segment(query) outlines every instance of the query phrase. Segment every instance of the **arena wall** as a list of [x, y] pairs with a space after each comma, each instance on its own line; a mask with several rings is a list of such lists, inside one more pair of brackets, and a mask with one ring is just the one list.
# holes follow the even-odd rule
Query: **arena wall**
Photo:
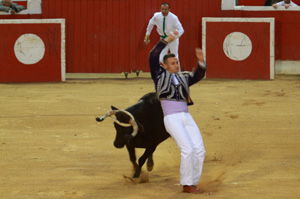
[[[43, 0], [43, 18], [66, 18], [67, 27], [67, 72], [72, 73], [110, 73], [129, 72], [139, 70], [148, 72], [148, 53], [159, 39], [155, 29], [153, 29], [150, 39], [150, 44], [146, 45], [143, 42], [148, 22], [155, 12], [160, 11], [160, 4], [165, 0], [112, 0], [103, 1], [95, 0], [84, 1], [78, 0], [69, 1], [65, 0]], [[191, 70], [195, 64], [194, 47], [201, 46], [201, 20], [203, 16], [216, 17], [220, 17], [221, 13], [220, 6], [221, 0], [208, 1], [190, 0], [170, 0], [171, 9], [179, 18], [185, 30], [184, 34], [180, 40], [180, 48], [179, 52], [180, 56], [181, 64], [184, 70]]]
[[[66, 73], [111, 73], [130, 72], [138, 70], [148, 72], [148, 53], [159, 38], [154, 28], [150, 37], [151, 41], [149, 45], [144, 45], [143, 40], [147, 24], [154, 12], [159, 12], [160, 4], [166, 0], [89, 0], [85, 1], [79, 0], [41, 0], [28, 0], [27, 11], [16, 15], [11, 15], [0, 13], [0, 19], [53, 19], [64, 18], [66, 21]], [[212, 1], [202, 0], [169, 0], [171, 7], [171, 11], [175, 13], [179, 18], [185, 30], [185, 32], [180, 39], [179, 55], [183, 70], [191, 70], [195, 65], [194, 48], [198, 46], [202, 47], [202, 17], [217, 17], [262, 18], [275, 18], [275, 55], [276, 73], [300, 74], [300, 38], [297, 36], [300, 35], [300, 7], [286, 10], [281, 8], [275, 10], [271, 7], [257, 6], [235, 6], [235, 0], [216, 0]], [[36, 5], [29, 7], [29, 3]], [[38, 9], [31, 9], [34, 7], [38, 7]]]
[[[300, 74], [300, 38], [296, 36], [300, 34], [300, 7], [291, 7], [288, 9], [283, 8], [285, 7], [280, 7], [276, 9], [270, 6], [235, 6], [235, 0], [222, 0], [222, 17], [231, 17], [254, 18], [262, 18], [275, 17], [275, 74]], [[299, 3], [296, 0], [295, 3]]]

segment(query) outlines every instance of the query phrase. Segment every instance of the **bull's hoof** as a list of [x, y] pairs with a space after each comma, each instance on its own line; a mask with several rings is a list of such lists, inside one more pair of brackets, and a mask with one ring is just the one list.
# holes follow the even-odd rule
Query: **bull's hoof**
[[139, 178], [140, 177], [140, 173], [135, 173], [133, 176], [133, 178]]
[[148, 171], [152, 171], [154, 166], [154, 163], [152, 157], [151, 159], [149, 158], [147, 162], [147, 169]]
[[133, 178], [132, 178], [134, 183], [145, 183], [149, 182], [149, 177], [148, 172], [143, 172], [141, 171], [139, 175], [137, 176], [139, 177], [135, 177], [136, 175], [133, 176]]
[[133, 178], [139, 178], [141, 173], [141, 168], [137, 168], [135, 174], [134, 172]]
[[148, 171], [152, 171], [154, 166], [152, 163], [152, 165], [148, 165], [147, 163], [147, 169]]

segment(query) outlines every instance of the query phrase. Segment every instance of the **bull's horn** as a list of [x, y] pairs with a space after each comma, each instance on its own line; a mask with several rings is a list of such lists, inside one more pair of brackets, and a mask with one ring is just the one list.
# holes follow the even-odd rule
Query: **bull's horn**
[[108, 116], [115, 115], [116, 111], [114, 110], [108, 112], [100, 118], [98, 117], [96, 117], [96, 121], [99, 122], [101, 122], [107, 118]]
[[120, 111], [126, 114], [131, 118], [129, 122], [129, 124], [123, 123], [118, 121], [117, 119], [113, 118], [115, 122], [121, 126], [125, 127], [129, 127], [131, 126], [133, 127], [133, 131], [131, 135], [133, 137], [135, 137], [137, 135], [138, 131], [138, 126], [133, 116], [130, 112], [123, 110], [117, 110]]
[[129, 122], [130, 123], [123, 123], [117, 120], [116, 118], [112, 117], [114, 121], [114, 122], [123, 127], [128, 127], [132, 126], [133, 127], [133, 131], [131, 135], [133, 137], [135, 137], [137, 135], [138, 131], [138, 126], [132, 114], [127, 111], [123, 110], [114, 110], [107, 112], [105, 115], [100, 118], [98, 117], [95, 119], [99, 122], [101, 122], [102, 121], [109, 116], [115, 115], [118, 111], [120, 111], [126, 114], [131, 118]]
[[131, 124], [123, 123], [119, 121], [115, 118], [113, 118], [114, 122], [123, 127], [128, 127], [133, 126]]
[[134, 121], [136, 120], [130, 119], [129, 123], [132, 125], [133, 129], [133, 131], [131, 135], [133, 136], [131, 137], [135, 137], [137, 135], [138, 131], [138, 126], [136, 122]]
[[[119, 111], [124, 113], [128, 115], [131, 119], [129, 119], [134, 121], [133, 125], [134, 124], [133, 126], [130, 122], [129, 120], [129, 123], [123, 123], [119, 121], [115, 118], [113, 118], [114, 122], [115, 122], [121, 126], [126, 127], [134, 126], [135, 120], [132, 114], [127, 111], [123, 110], [119, 110], [115, 112], [118, 112]], [[115, 113], [114, 114], [115, 116]]]
[[130, 118], [129, 124], [133, 127], [133, 131], [131, 135], [133, 137], [135, 137], [137, 135], [138, 131], [138, 126], [132, 114], [127, 111], [123, 110], [119, 110], [125, 113], [130, 116], [131, 120]]

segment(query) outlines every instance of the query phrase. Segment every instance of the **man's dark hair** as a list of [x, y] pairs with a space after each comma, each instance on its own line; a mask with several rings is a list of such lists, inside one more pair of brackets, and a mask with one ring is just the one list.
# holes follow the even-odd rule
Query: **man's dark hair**
[[166, 64], [167, 59], [170, 58], [176, 57], [175, 54], [171, 53], [170, 54], [166, 54], [163, 58], [163, 63]]
[[160, 5], [162, 6], [168, 6], [169, 10], [170, 8], [170, 4], [166, 2], [165, 2]]

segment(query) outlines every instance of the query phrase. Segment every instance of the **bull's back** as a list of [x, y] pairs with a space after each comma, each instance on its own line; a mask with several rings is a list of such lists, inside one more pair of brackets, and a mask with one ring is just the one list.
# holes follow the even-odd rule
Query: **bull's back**
[[153, 139], [153, 141], [158, 143], [156, 144], [158, 144], [166, 139], [170, 136], [166, 131], [163, 120], [163, 113], [160, 102], [155, 92], [150, 92], [152, 93], [148, 93], [141, 97], [137, 104], [133, 105], [125, 110], [129, 111], [144, 128], [144, 133]]

